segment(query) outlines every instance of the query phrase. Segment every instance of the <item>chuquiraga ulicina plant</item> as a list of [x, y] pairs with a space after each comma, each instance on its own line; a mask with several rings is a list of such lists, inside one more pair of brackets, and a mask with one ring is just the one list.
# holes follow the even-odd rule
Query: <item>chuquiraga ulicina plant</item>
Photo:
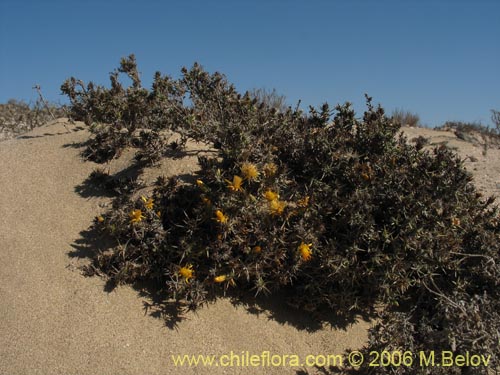
[[[137, 146], [139, 158], [161, 159], [168, 148], [160, 138], [162, 130], [175, 130], [188, 137], [211, 143], [218, 151], [216, 156], [199, 158], [201, 170], [190, 183], [174, 178], [159, 177], [153, 194], [139, 197], [132, 193], [117, 197], [110, 212], [96, 219], [96, 226], [115, 241], [110, 250], [97, 255], [91, 268], [104, 273], [117, 284], [154, 279], [178, 305], [194, 308], [231, 287], [269, 295], [283, 289], [292, 304], [308, 311], [334, 312], [348, 317], [354, 312], [378, 312], [378, 325], [372, 329], [366, 352], [387, 350], [472, 352], [491, 356], [490, 367], [498, 365], [500, 330], [500, 221], [492, 198], [483, 198], [476, 190], [460, 159], [444, 146], [428, 151], [412, 145], [399, 133], [399, 126], [367, 97], [367, 111], [358, 119], [349, 103], [332, 109], [326, 104], [306, 114], [299, 109], [280, 110], [247, 94], [240, 95], [221, 73], [208, 74], [197, 63], [177, 80], [156, 73], [151, 91], [140, 87], [134, 58], [123, 59], [120, 70], [132, 77], [133, 86], [124, 90], [118, 82], [118, 73], [111, 74], [112, 89], [86, 85], [72, 78], [63, 85], [63, 91], [69, 95], [75, 117], [86, 120], [95, 136], [90, 155], [105, 161], [127, 145]], [[460, 368], [392, 366], [360, 369], [366, 373], [427, 374], [460, 373]]]

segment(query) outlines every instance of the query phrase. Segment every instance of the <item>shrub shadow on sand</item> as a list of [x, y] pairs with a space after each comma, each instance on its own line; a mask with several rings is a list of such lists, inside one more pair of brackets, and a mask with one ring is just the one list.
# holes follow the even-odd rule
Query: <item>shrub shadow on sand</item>
[[[352, 325], [360, 321], [369, 321], [374, 317], [375, 311], [353, 311], [342, 314], [337, 314], [331, 310], [320, 310], [312, 312], [292, 306], [289, 302], [290, 293], [286, 290], [282, 290], [270, 295], [256, 295], [250, 291], [243, 289], [229, 289], [226, 293], [213, 289], [204, 305], [197, 308], [199, 309], [208, 308], [220, 298], [228, 299], [235, 308], [242, 307], [250, 314], [269, 319], [277, 322], [282, 325], [290, 325], [299, 330], [313, 332], [326, 328], [341, 330], [346, 330]], [[164, 320], [165, 326], [171, 329], [178, 329], [180, 323], [196, 310], [192, 310], [189, 306], [180, 301], [169, 300], [166, 293], [162, 288], [160, 283], [148, 280], [131, 283], [132, 287], [143, 300], [144, 313], [152, 317]], [[103, 236], [94, 225], [80, 233], [80, 237], [71, 245], [73, 249], [67, 254], [71, 258], [76, 258], [90, 261], [80, 268], [82, 274], [87, 277], [98, 276], [105, 280], [103, 291], [110, 294], [118, 285], [101, 272], [94, 264], [94, 260], [101, 254], [113, 248], [113, 241]]]

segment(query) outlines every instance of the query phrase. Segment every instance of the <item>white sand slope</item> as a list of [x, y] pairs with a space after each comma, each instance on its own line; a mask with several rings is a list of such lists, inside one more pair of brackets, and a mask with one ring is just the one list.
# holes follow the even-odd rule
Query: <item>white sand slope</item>
[[[175, 329], [167, 328], [164, 321], [145, 312], [143, 305], [145, 299], [129, 286], [120, 287], [111, 292], [104, 291], [105, 282], [97, 277], [85, 278], [77, 267], [83, 261], [70, 256], [82, 232], [90, 226], [95, 215], [104, 210], [99, 204], [106, 202], [105, 198], [83, 197], [76, 190], [94, 168], [94, 164], [80, 161], [79, 149], [70, 145], [87, 140], [88, 134], [84, 129], [67, 133], [62, 124], [57, 122], [35, 130], [21, 138], [0, 142], [0, 374], [10, 375], [51, 374], [121, 375], [132, 374], [294, 374], [302, 368], [282, 368], [194, 367], [174, 368], [170, 354], [222, 354], [245, 351], [256, 355], [267, 349], [276, 354], [341, 354], [346, 347], [359, 348], [366, 340], [368, 323], [361, 322], [345, 330], [320, 329], [312, 332], [295, 327], [294, 321], [307, 323], [307, 316], [296, 312], [287, 314], [285, 307], [275, 309], [276, 318], [269, 318], [270, 312], [254, 314], [223, 299], [187, 316]], [[170, 167], [176, 172], [182, 170], [182, 161], [176, 160]]]

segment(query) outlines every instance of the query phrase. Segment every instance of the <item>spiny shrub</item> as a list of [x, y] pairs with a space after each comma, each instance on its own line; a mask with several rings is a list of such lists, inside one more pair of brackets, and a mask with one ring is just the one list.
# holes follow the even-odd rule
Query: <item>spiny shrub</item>
[[[106, 92], [103, 105], [95, 97], [101, 89], [69, 97], [74, 103], [74, 112], [91, 124], [102, 121], [102, 127], [115, 129], [117, 108], [106, 104], [115, 101], [129, 120], [119, 123], [131, 130], [146, 126], [154, 130], [171, 127], [186, 135], [212, 143], [218, 150], [218, 156], [199, 158], [201, 170], [191, 183], [159, 177], [152, 196], [137, 197], [132, 191], [119, 196], [108, 213], [96, 219], [96, 227], [115, 239], [115, 246], [97, 256], [89, 271], [103, 272], [117, 283], [153, 280], [164, 286], [169, 298], [193, 309], [224, 290], [236, 288], [267, 294], [286, 289], [290, 303], [310, 311], [331, 311], [348, 317], [353, 312], [380, 311], [379, 323], [371, 332], [367, 354], [371, 350], [452, 350], [458, 353], [471, 352], [494, 356], [490, 364], [498, 363], [500, 331], [500, 219], [492, 198], [483, 199], [474, 187], [460, 159], [448, 149], [440, 146], [431, 152], [411, 145], [399, 132], [400, 127], [367, 97], [367, 109], [362, 118], [357, 118], [349, 103], [337, 106], [333, 112], [327, 104], [306, 114], [299, 110], [278, 111], [268, 104], [237, 93], [222, 75], [205, 73], [197, 64], [178, 81], [160, 79], [157, 73], [152, 91], [141, 89], [132, 106], [127, 95], [139, 87]], [[189, 105], [178, 97], [166, 99], [162, 108], [151, 98], [171, 91], [159, 90], [159, 80], [190, 97]], [[415, 373], [415, 368], [401, 367], [366, 368], [371, 373]], [[427, 373], [442, 374], [445, 369], [428, 367]], [[120, 145], [130, 144], [132, 138], [129, 130]]]

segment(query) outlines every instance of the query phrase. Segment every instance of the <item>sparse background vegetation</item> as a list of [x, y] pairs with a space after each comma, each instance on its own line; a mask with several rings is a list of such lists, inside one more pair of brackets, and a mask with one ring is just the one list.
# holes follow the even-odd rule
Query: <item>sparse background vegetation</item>
[[46, 103], [39, 99], [33, 105], [22, 101], [12, 99], [4, 104], [0, 104], [0, 140], [11, 138], [45, 124], [49, 121], [57, 118], [65, 116], [65, 111], [63, 107], [59, 105]]
[[420, 119], [419, 115], [411, 112], [400, 109], [397, 109], [393, 111], [392, 116], [391, 116], [393, 121], [397, 123], [401, 126], [409, 126], [414, 127], [421, 126]]
[[260, 88], [258, 89], [254, 89], [250, 91], [250, 96], [256, 99], [260, 103], [264, 103], [268, 106], [282, 112], [286, 111], [288, 107], [287, 102], [285, 96], [280, 94], [274, 89], [270, 90], [265, 88]]

